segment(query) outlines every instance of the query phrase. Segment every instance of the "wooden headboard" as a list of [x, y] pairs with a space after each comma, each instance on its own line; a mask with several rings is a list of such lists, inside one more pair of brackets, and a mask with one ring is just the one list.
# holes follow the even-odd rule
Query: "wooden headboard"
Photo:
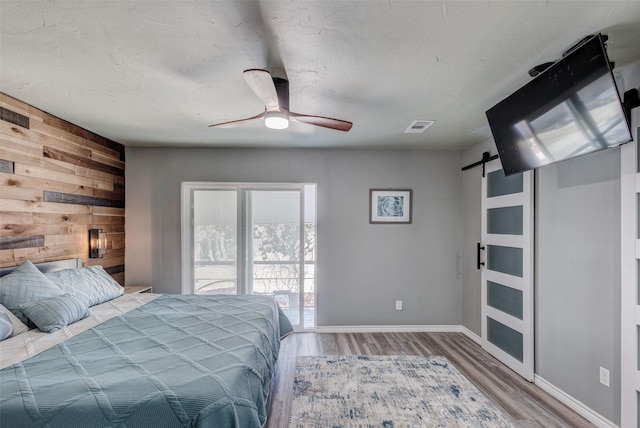
[[[82, 267], [83, 263], [82, 258], [76, 258], [74, 259], [69, 259], [49, 262], [45, 262], [41, 263], [35, 265], [38, 269], [44, 273], [48, 272], [52, 272], [65, 269], [75, 268]], [[4, 276], [10, 273], [19, 266], [12, 266], [14, 267], [0, 268], [0, 277]]]

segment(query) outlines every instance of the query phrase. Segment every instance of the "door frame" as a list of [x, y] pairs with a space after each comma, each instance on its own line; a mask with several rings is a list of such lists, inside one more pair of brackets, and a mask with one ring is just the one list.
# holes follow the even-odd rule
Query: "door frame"
[[639, 219], [640, 211], [640, 157], [638, 152], [640, 140], [640, 107], [632, 110], [631, 118], [632, 130], [634, 141], [621, 147], [621, 307], [621, 428], [637, 427], [640, 422], [639, 396], [640, 392], [640, 372], [639, 368], [640, 348], [640, 298], [639, 294], [640, 280], [640, 242]]
[[[277, 191], [298, 190], [300, 194], [300, 219], [301, 223], [300, 238], [301, 242], [300, 249], [300, 302], [299, 306], [300, 316], [300, 324], [295, 330], [305, 330], [304, 323], [304, 287], [305, 261], [304, 257], [305, 191], [305, 186], [311, 185], [316, 186], [316, 213], [317, 211], [317, 183], [260, 183], [238, 182], [181, 182], [181, 294], [194, 294], [194, 263], [193, 208], [193, 197], [194, 191], [207, 190], [232, 190], [237, 192], [237, 238], [238, 246], [243, 249], [237, 256], [237, 268], [238, 282], [237, 289], [239, 294], [247, 292], [246, 276], [248, 272], [247, 262], [240, 260], [246, 258], [248, 238], [246, 232], [247, 214], [244, 201], [248, 192], [253, 191]], [[313, 330], [317, 322], [317, 296], [314, 296], [314, 327], [306, 330]], [[313, 293], [317, 293], [318, 278], [316, 258], [314, 271], [315, 285]], [[316, 219], [316, 233], [315, 242], [317, 255], [318, 238], [317, 233], [317, 216]]]
[[[489, 173], [502, 169], [501, 162], [497, 159], [486, 164], [486, 173], [482, 180], [481, 213], [481, 245], [487, 254], [488, 245], [509, 246], [523, 249], [523, 274], [522, 278], [495, 271], [489, 271], [486, 263], [487, 257], [481, 271], [481, 333], [482, 345], [484, 349], [528, 381], [533, 382], [534, 378], [534, 327], [535, 323], [534, 302], [534, 171], [523, 171], [523, 192], [499, 196], [490, 203], [487, 197], [487, 183]], [[495, 202], [499, 206], [508, 206], [523, 205], [523, 236], [487, 234], [487, 209], [494, 207]], [[522, 291], [523, 301], [523, 316], [521, 320], [498, 310], [488, 305], [487, 298], [487, 281], [493, 279], [498, 283]], [[487, 331], [487, 316], [523, 334], [523, 362], [517, 359], [489, 341]]]

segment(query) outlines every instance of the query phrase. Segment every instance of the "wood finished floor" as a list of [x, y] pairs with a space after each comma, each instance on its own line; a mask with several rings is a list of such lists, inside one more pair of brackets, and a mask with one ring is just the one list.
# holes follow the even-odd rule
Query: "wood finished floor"
[[524, 380], [483, 350], [478, 344], [462, 333], [379, 333], [335, 334], [297, 333], [283, 339], [272, 387], [269, 414], [266, 428], [278, 428], [287, 427], [291, 400], [296, 356], [329, 355], [439, 355], [447, 357], [464, 375], [512, 417], [518, 427], [577, 427], [582, 428], [595, 426], [535, 385]]

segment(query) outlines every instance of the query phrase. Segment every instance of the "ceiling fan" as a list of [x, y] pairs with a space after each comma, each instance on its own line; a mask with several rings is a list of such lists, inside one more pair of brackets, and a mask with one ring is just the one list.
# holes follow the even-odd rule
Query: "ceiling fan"
[[253, 117], [210, 125], [210, 127], [229, 128], [241, 126], [251, 122], [264, 119], [265, 125], [272, 129], [286, 129], [291, 121], [299, 122], [341, 131], [349, 131], [352, 126], [351, 122], [320, 116], [307, 115], [293, 112], [289, 110], [289, 81], [283, 78], [273, 77], [267, 70], [257, 69], [247, 69], [243, 73], [245, 80], [254, 93], [265, 105], [265, 111]]

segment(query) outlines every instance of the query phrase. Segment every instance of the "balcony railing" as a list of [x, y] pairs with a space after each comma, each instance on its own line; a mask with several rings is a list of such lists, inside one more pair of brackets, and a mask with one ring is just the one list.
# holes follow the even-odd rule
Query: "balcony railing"
[[[253, 294], [280, 295], [287, 293], [292, 296], [299, 296], [299, 274], [293, 275], [282, 272], [289, 270], [294, 271], [299, 268], [300, 263], [296, 261], [253, 261], [253, 267], [252, 290]], [[201, 260], [195, 262], [195, 288], [196, 294], [237, 294], [237, 269], [235, 261], [219, 261]], [[305, 283], [305, 290], [304, 307], [314, 307], [315, 276], [314, 274], [315, 260], [304, 260], [305, 274], [303, 279]], [[275, 272], [271, 269], [284, 266], [283, 271]], [[283, 299], [279, 300], [284, 303]]]

